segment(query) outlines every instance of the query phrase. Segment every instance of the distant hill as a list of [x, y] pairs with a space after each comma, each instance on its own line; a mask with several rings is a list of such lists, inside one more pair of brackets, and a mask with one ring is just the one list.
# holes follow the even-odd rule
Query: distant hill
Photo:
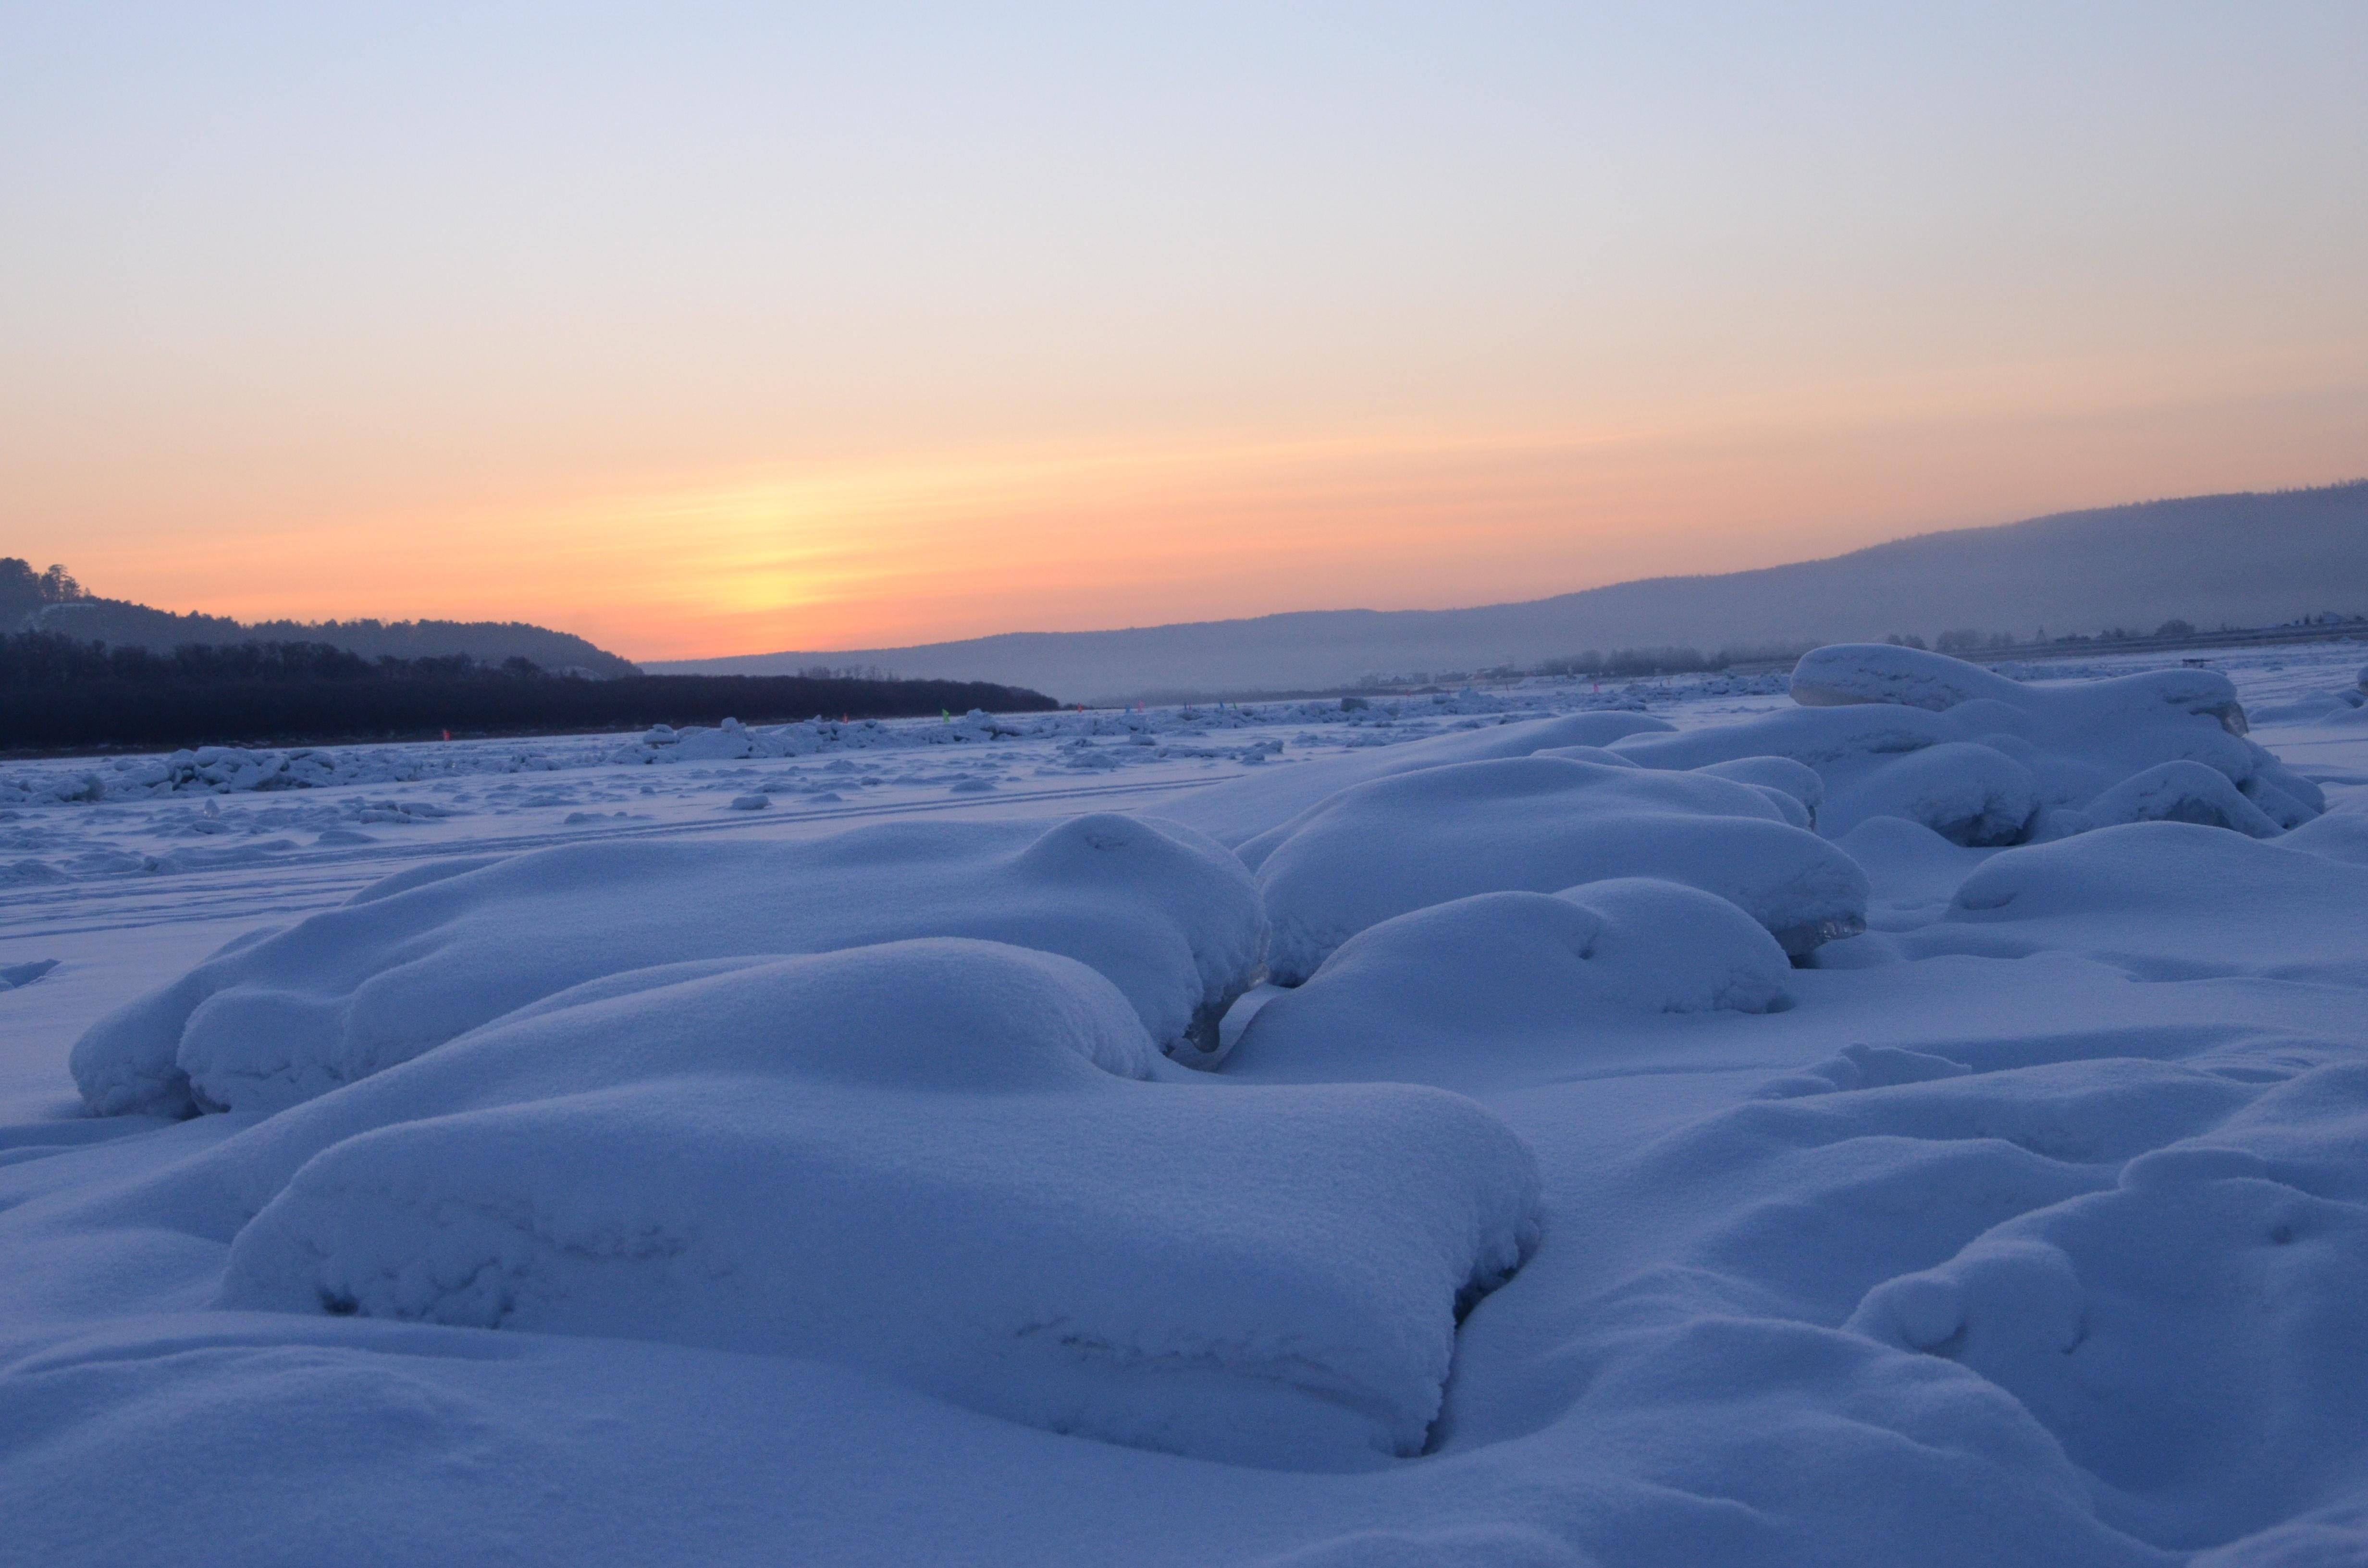
[[521, 657], [553, 674], [572, 669], [604, 677], [638, 675], [638, 666], [575, 635], [519, 622], [399, 621], [245, 622], [200, 613], [179, 614], [84, 594], [72, 577], [57, 566], [37, 575], [22, 559], [0, 559], [0, 633], [35, 630], [161, 653], [186, 645], [223, 645], [250, 642], [324, 643], [372, 659], [388, 656], [409, 660], [465, 655], [488, 665]]
[[2183, 619], [2203, 627], [2269, 624], [2316, 613], [2368, 611], [2368, 480], [2322, 488], [2159, 501], [1917, 536], [1822, 560], [1748, 572], [1636, 581], [1524, 603], [1442, 611], [1306, 611], [1234, 620], [1077, 633], [1015, 633], [908, 648], [776, 653], [647, 665], [654, 673], [790, 673], [814, 665], [882, 665], [905, 676], [956, 676], [1030, 687], [1075, 702], [1178, 691], [1237, 694], [1348, 686], [1362, 677], [1535, 665], [1595, 650], [1680, 646], [1738, 649], [1967, 631], [2060, 635]]

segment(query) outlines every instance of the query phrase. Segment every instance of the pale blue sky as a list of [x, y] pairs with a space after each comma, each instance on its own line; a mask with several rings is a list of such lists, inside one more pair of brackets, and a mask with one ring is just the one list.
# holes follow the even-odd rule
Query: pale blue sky
[[[454, 577], [486, 576], [527, 613], [586, 619], [641, 652], [728, 652], [766, 628], [763, 596], [700, 586], [757, 571], [853, 643], [929, 630], [880, 619], [894, 598], [948, 634], [991, 629], [1008, 607], [883, 564], [797, 573], [876, 549], [1030, 563], [1028, 623], [1086, 625], [1286, 608], [1241, 586], [1246, 551], [1276, 538], [1358, 568], [1301, 584], [1292, 603], [1478, 602], [1657, 571], [1791, 558], [1918, 527], [2194, 488], [2317, 482], [2368, 472], [2368, 6], [801, 7], [77, 6], [0, 6], [4, 552], [66, 559], [109, 590], [263, 612], [461, 613]], [[624, 559], [641, 515], [710, 517], [753, 484], [773, 498], [682, 537], [661, 633], [601, 598], [621, 580], [576, 560], [528, 585], [497, 546], [582, 537]], [[354, 565], [393, 528], [435, 541], [444, 578]], [[1153, 550], [1178, 523], [1145, 494], [1203, 495], [1205, 555]], [[966, 475], [1029, 472], [1025, 503], [964, 511]], [[1078, 532], [1107, 540], [1110, 573], [1079, 574]], [[1313, 467], [1238, 455], [1280, 445], [1328, 453]], [[1513, 452], [1490, 474], [1420, 453]], [[1867, 451], [1930, 453], [1873, 483]], [[1384, 498], [1371, 528], [1343, 494]]]

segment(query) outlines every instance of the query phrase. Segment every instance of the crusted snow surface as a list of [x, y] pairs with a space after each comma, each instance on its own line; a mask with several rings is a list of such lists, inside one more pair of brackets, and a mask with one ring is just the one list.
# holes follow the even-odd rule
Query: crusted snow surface
[[[2368, 1561], [2368, 746], [2356, 642], [2207, 651], [2209, 670], [2125, 657], [1984, 671], [1891, 650], [1834, 650], [1803, 665], [1848, 699], [1813, 706], [1758, 681], [1680, 680], [1264, 706], [885, 726], [657, 736], [499, 745], [372, 748], [387, 777], [145, 785], [108, 761], [19, 765], [1, 826], [0, 1021], [0, 1560], [67, 1564], [356, 1562], [1680, 1565], [1881, 1563], [2244, 1568]], [[90, 1114], [67, 1057], [111, 1010], [200, 976], [266, 1027], [162, 1010], [155, 1082], [291, 1044], [324, 1068], [318, 1092], [217, 1115]], [[1831, 856], [1862, 880], [1865, 930], [1791, 956], [1748, 904], [1738, 833]], [[1361, 921], [1287, 986], [1247, 989], [1210, 1043], [1192, 1017], [1257, 978], [1257, 922], [1293, 858], [1337, 868], [1281, 891]], [[1665, 834], [1671, 866], [1562, 860], [1622, 812]], [[1022, 869], [1040, 842], [1113, 870]]]

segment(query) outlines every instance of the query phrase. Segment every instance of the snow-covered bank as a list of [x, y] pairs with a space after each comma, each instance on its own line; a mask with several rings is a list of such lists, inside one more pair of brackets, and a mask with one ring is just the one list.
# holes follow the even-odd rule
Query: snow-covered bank
[[[42, 864], [0, 911], [0, 1495], [7, 1560], [997, 1562], [2337, 1564], [2368, 1549], [2368, 1346], [2354, 1309], [2368, 1273], [2368, 748], [2354, 645], [2245, 653], [2209, 672], [2100, 666], [2073, 683], [1998, 683], [1891, 651], [1834, 652], [1814, 667], [1841, 703], [1691, 686], [1491, 693], [1394, 712], [1326, 708], [1047, 716], [1042, 733], [923, 738], [654, 764], [614, 738], [523, 778], [464, 746], [402, 748], [414, 780], [17, 800], [9, 851]], [[1756, 896], [1793, 854], [1845, 901], [1793, 961]]]

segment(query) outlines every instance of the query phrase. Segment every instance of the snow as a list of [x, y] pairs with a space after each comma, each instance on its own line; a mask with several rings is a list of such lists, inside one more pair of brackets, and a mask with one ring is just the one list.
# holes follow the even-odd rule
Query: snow
[[[1839, 834], [1873, 816], [1904, 816], [1970, 846], [1997, 846], [2141, 817], [2162, 787], [2152, 769], [2184, 762], [2215, 773], [2281, 829], [2299, 825], [2325, 809], [2324, 793], [2247, 736], [2248, 722], [2235, 686], [2222, 671], [2196, 668], [2152, 670], [2087, 681], [2025, 684], [1940, 654], [1886, 645], [1845, 645], [1804, 654], [1794, 676], [1795, 706], [1744, 723], [1614, 740], [1611, 747], [1649, 767], [1698, 768], [1759, 755], [1790, 758], [1817, 771], [1828, 796], [1820, 826]], [[2106, 814], [2091, 818], [2087, 809], [2102, 797]]]
[[1235, 1048], [1235, 1068], [1281, 1061], [1304, 1072], [1329, 1062], [1362, 1076], [1385, 1062], [1396, 1073], [1429, 1083], [1453, 1070], [1458, 1053], [1545, 1050], [1584, 1056], [1584, 1027], [1599, 1015], [1776, 1010], [1790, 1006], [1788, 960], [1778, 942], [1736, 905], [1695, 888], [1646, 877], [1596, 881], [1556, 896], [1519, 891], [1483, 893], [1418, 909], [1371, 926], [1334, 950], [1306, 983], [1260, 1007]]
[[1729, 899], [1796, 953], [1863, 926], [1867, 880], [1847, 855], [1788, 822], [1758, 787], [1702, 775], [1608, 767], [1564, 758], [1531, 756], [1440, 766], [1350, 787], [1274, 833], [1246, 843], [1273, 927], [1269, 971], [1283, 984], [1304, 980], [1347, 938], [1393, 915], [1486, 891], [1548, 892], [1612, 878], [1656, 877], [1683, 882]]
[[2147, 821], [2176, 821], [2236, 830], [2260, 839], [2278, 836], [2282, 827], [2242, 794], [2224, 775], [2195, 762], [2171, 760], [2134, 775], [2089, 801], [2080, 813], [2098, 827]]
[[[0, 1559], [46, 1563], [367, 1562], [1011, 1563], [2049, 1564], [2150, 1568], [2355, 1562], [2368, 1555], [2368, 727], [2358, 722], [2356, 642], [2214, 652], [2205, 671], [2118, 659], [1971, 673], [1890, 649], [1828, 652], [1804, 669], [1863, 699], [1821, 705], [1719, 678], [1001, 720], [739, 728], [747, 747], [702, 732], [171, 759], [28, 761], [0, 768], [0, 865], [18, 866], [0, 917]], [[1780, 845], [1856, 885], [1866, 930], [1791, 955], [1748, 903]], [[90, 1115], [68, 1061], [86, 1036], [131, 1104], [195, 1115]]]
[[1637, 711], [1587, 712], [1429, 737], [1413, 743], [1338, 758], [1326, 758], [1281, 776], [1243, 780], [1201, 792], [1170, 809], [1178, 820], [1202, 829], [1231, 847], [1271, 832], [1349, 786], [1442, 765], [1525, 756], [1570, 746], [1602, 746], [1631, 734], [1668, 732], [1668, 722]]
[[1892, 817], [1920, 823], [1952, 842], [1974, 848], [2011, 845], [2030, 835], [2042, 807], [2040, 785], [2029, 768], [1995, 746], [1966, 742], [1940, 742], [1895, 759], [1837, 789], [1824, 811], [1827, 829], [1839, 835], [1873, 817]]
[[1082, 964], [996, 944], [936, 939], [799, 958], [645, 971], [569, 992], [223, 1144], [213, 1160], [257, 1211], [231, 1242], [222, 1305], [672, 1342], [844, 1361], [968, 1406], [1042, 1428], [1236, 1462], [1327, 1468], [1420, 1451], [1450, 1365], [1458, 1298], [1498, 1282], [1535, 1241], [1536, 1176], [1526, 1146], [1476, 1104], [1399, 1085], [1260, 1090], [1155, 1082], [1161, 1061], [1122, 996]]
[[279, 932], [256, 935], [97, 1022], [74, 1048], [72, 1066], [85, 1100], [99, 1114], [279, 1109], [405, 1061], [514, 1009], [602, 976], [707, 958], [807, 952], [927, 936], [965, 935], [1077, 957], [1117, 983], [1160, 1043], [1189, 1053], [1212, 1043], [1224, 1008], [1258, 980], [1265, 922], [1240, 862], [1196, 834], [1144, 819], [1096, 813], [1057, 824], [905, 823], [875, 824], [824, 840], [743, 845], [628, 842], [563, 846], [502, 860], [432, 862]]
[[2108, 828], [2052, 843], [2014, 849], [1989, 860], [1960, 882], [1945, 917], [1918, 935], [1932, 949], [2012, 954], [2060, 949], [2108, 960], [2150, 978], [2250, 973], [2368, 984], [2368, 869], [2254, 841], [2237, 833], [2182, 823], [2151, 822]]

